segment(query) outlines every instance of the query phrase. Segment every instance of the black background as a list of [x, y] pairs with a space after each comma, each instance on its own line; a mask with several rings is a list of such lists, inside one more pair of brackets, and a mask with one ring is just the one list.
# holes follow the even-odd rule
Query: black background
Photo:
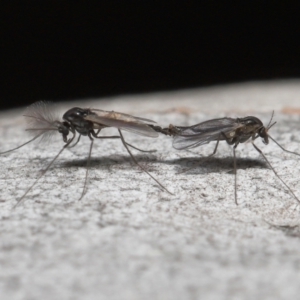
[[26, 105], [38, 100], [62, 100], [106, 96], [127, 93], [136, 93], [194, 87], [251, 80], [299, 77], [300, 73], [299, 63], [300, 55], [299, 23], [300, 13], [297, 2], [255, 1], [244, 2], [218, 1], [183, 1], [179, 2], [153, 1], [47, 1], [12, 1], [2, 4], [1, 30], [4, 34], [1, 39], [2, 48], [1, 61], [1, 108]]

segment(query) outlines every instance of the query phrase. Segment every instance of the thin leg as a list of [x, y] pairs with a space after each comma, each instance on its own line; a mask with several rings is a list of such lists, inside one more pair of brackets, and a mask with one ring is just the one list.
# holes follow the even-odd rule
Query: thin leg
[[54, 162], [60, 155], [63, 151], [65, 149], [71, 144], [75, 136], [74, 134], [73, 137], [69, 140], [52, 160], [48, 165], [45, 170], [43, 170], [41, 174], [27, 190], [20, 199], [19, 198], [17, 202], [13, 207], [13, 209], [17, 207], [22, 201], [28, 193], [35, 185], [46, 172], [47, 172]]
[[232, 139], [231, 140], [227, 138], [225, 134], [222, 131], [222, 136], [224, 137], [226, 141], [229, 145], [233, 145], [234, 143], [233, 150], [233, 158], [234, 174], [235, 178], [234, 179], [234, 187], [235, 191], [234, 192], [235, 200], [235, 204], [238, 205], [237, 198], [237, 172], [236, 155], [236, 148], [239, 144], [239, 139], [240, 138], [236, 137]]
[[79, 199], [80, 200], [82, 199], [86, 192], [86, 188], [88, 176], [88, 172], [89, 172], [91, 156], [94, 140], [90, 135], [88, 135], [91, 141], [89, 152], [88, 159], [87, 158], [86, 172], [84, 184], [83, 190], [81, 195]]
[[278, 142], [269, 135], [267, 136], [274, 142], [284, 151], [288, 153], [289, 153], [300, 156], [300, 154], [292, 151], [287, 150], [281, 146]]
[[[94, 133], [92, 132], [93, 137], [100, 139], [119, 139], [122, 137], [118, 136], [98, 136], [98, 135], [100, 131], [99, 129], [96, 133], [94, 131]], [[156, 150], [143, 150], [136, 147], [126, 142], [127, 145], [139, 151], [144, 152], [150, 152], [148, 153], [156, 152]]]
[[101, 129], [100, 128], [97, 132], [91, 131], [88, 136], [89, 137], [91, 141], [88, 158], [87, 160], [86, 171], [85, 179], [84, 184], [83, 190], [81, 195], [79, 199], [80, 200], [83, 198], [86, 192], [86, 188], [87, 184], [89, 170], [90, 166], [91, 156], [94, 140], [92, 137], [99, 139], [120, 139], [120, 136], [98, 136], [98, 133], [99, 135]]
[[76, 146], [80, 140], [81, 136], [81, 134], [80, 134], [77, 140], [74, 144], [69, 146], [68, 148], [72, 148]]
[[277, 177], [282, 183], [290, 192], [296, 200], [300, 203], [300, 200], [298, 198], [291, 189], [282, 179], [275, 170], [272, 166], [269, 161], [260, 149], [252, 142], [252, 144], [256, 150], [260, 153], [267, 163]]
[[173, 195], [168, 189], [164, 186], [153, 176], [142, 166], [140, 165], [134, 157], [132, 153], [130, 151], [125, 141], [122, 133], [120, 129], [118, 129], [121, 139], [122, 142], [127, 151], [136, 165], [137, 165], [155, 181], [158, 185], [170, 194]]
[[91, 131], [90, 133], [94, 138], [101, 139], [120, 139], [120, 136], [98, 136], [98, 135], [100, 132], [100, 130], [96, 131], [98, 132]]
[[233, 148], [233, 154], [234, 164], [234, 168], [235, 184], [234, 182], [235, 190], [235, 201], [236, 205], [238, 205], [237, 198], [237, 173], [236, 158], [236, 154], [235, 150], [237, 146], [236, 144]]
[[137, 150], [141, 152], [148, 153], [152, 153], [158, 151], [156, 150], [143, 150], [132, 145], [126, 142], [127, 146], [131, 146], [130, 147]]
[[256, 136], [255, 134], [252, 138], [252, 140], [255, 140], [260, 137], [257, 133]]
[[200, 164], [202, 164], [207, 161], [214, 155], [215, 155], [216, 152], [219, 144], [220, 139], [218, 139], [215, 147], [213, 153], [209, 154], [211, 155], [206, 156], [202, 162], [197, 164], [197, 166], [193, 166], [189, 168], [177, 173], [177, 174], [181, 174], [189, 171], [198, 167], [199, 167]]
[[236, 151], [235, 153], [236, 148], [239, 144], [239, 139], [238, 137], [231, 139], [231, 140], [227, 138], [225, 134], [222, 131], [222, 136], [224, 137], [226, 141], [229, 145], [233, 145], [234, 143], [233, 150], [233, 156], [234, 174], [235, 177], [234, 181], [234, 185], [235, 193], [234, 191], [235, 199], [235, 204], [238, 205], [237, 198], [237, 172], [236, 155]]

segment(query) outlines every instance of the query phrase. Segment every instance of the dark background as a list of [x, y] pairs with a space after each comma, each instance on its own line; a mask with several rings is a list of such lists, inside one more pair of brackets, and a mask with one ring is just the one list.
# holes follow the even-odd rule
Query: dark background
[[1, 108], [25, 105], [41, 99], [54, 101], [72, 99], [177, 89], [253, 80], [300, 77], [299, 61], [300, 57], [299, 25], [300, 11], [297, 2], [255, 1], [248, 2], [212, 1], [179, 2], [153, 1], [58, 1], [38, 1], [12, 1], [1, 5], [1, 30], [4, 34], [1, 39], [2, 48], [1, 61]]

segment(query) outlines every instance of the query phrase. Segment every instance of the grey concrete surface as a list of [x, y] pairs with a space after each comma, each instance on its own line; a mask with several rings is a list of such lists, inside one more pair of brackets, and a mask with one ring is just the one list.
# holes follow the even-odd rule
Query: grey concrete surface
[[[63, 143], [59, 135], [48, 143], [35, 142], [14, 152], [1, 156], [0, 203], [0, 299], [197, 299], [298, 299], [300, 291], [300, 247], [299, 204], [276, 177], [249, 142], [238, 146], [238, 207], [234, 202], [234, 184], [232, 150], [226, 143], [221, 143], [216, 157], [186, 173], [176, 174], [184, 169], [197, 164], [202, 157], [212, 152], [214, 143], [191, 151], [178, 151], [172, 148], [172, 138], [163, 136], [153, 139], [126, 133], [126, 139], [135, 146], [145, 149], [157, 149], [157, 153], [145, 154], [132, 150], [139, 162], [164, 185], [173, 192], [173, 196], [161, 190], [156, 183], [132, 163], [119, 140], [95, 141], [86, 196], [78, 201], [83, 186], [89, 142], [86, 137], [74, 148], [63, 152], [54, 165], [30, 192], [20, 206], [12, 210], [13, 205], [62, 147]], [[288, 81], [257, 82], [165, 93], [117, 97], [102, 100], [92, 99], [83, 106], [118, 111], [152, 119], [162, 126], [170, 124], [190, 125], [209, 119], [223, 116], [240, 117], [255, 115], [267, 125], [274, 109], [277, 123], [269, 133], [287, 149], [300, 152], [300, 80]], [[271, 141], [267, 146], [257, 139], [257, 143], [286, 184], [300, 197], [300, 158], [284, 152]], [[0, 112], [1, 152], [12, 148], [29, 139], [21, 110]], [[79, 100], [71, 104], [62, 103], [61, 112], [73, 106], [82, 106]], [[108, 135], [115, 130], [106, 130]]]

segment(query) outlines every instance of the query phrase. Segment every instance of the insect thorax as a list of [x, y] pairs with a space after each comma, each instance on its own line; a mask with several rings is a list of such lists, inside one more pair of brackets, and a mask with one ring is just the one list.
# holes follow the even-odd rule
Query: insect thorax
[[89, 110], [87, 109], [83, 109], [76, 107], [69, 110], [63, 115], [63, 119], [69, 122], [70, 126], [76, 130], [79, 133], [83, 135], [87, 135], [93, 128], [93, 123], [90, 121], [84, 119], [84, 117], [88, 115], [89, 114]]

